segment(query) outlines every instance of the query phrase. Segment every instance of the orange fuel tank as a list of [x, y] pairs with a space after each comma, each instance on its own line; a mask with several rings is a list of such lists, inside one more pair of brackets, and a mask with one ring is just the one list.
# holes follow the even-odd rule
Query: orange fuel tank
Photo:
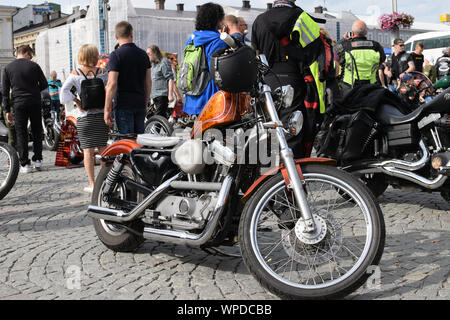
[[231, 93], [223, 91], [219, 91], [212, 97], [204, 107], [198, 116], [194, 124], [191, 134], [191, 138], [201, 137], [205, 131], [211, 128], [216, 128], [239, 121], [242, 115], [251, 112], [252, 109], [250, 105], [251, 97], [245, 93]]

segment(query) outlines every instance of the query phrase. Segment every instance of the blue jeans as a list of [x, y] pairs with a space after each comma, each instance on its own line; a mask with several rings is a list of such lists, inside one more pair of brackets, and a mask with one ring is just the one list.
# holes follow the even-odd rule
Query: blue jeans
[[133, 109], [120, 109], [116, 108], [114, 111], [114, 116], [118, 131], [122, 134], [130, 134], [134, 133], [136, 134], [140, 134], [144, 133], [145, 125], [145, 113], [146, 115], [145, 109], [141, 109], [137, 110]]

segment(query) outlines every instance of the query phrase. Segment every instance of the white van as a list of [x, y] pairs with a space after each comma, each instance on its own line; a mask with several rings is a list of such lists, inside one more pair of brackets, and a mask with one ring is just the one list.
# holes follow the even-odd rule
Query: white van
[[415, 49], [417, 43], [422, 42], [424, 45], [424, 50], [423, 54], [425, 58], [431, 63], [435, 63], [439, 57], [443, 56], [443, 50], [448, 47], [450, 47], [450, 34], [449, 30], [444, 32], [431, 32], [414, 35], [405, 42], [405, 52], [413, 52]]

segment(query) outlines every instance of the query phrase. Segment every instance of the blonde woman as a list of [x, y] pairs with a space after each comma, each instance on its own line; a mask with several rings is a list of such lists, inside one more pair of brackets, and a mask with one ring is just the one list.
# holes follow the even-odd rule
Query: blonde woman
[[104, 69], [96, 67], [99, 55], [96, 45], [86, 44], [80, 48], [78, 55], [78, 63], [80, 67], [71, 73], [64, 83], [61, 92], [61, 103], [64, 104], [74, 101], [81, 114], [77, 121], [77, 127], [80, 144], [84, 154], [84, 164], [90, 185], [84, 188], [84, 192], [92, 193], [95, 179], [94, 166], [95, 162], [94, 155], [95, 148], [98, 148], [100, 154], [106, 148], [108, 137], [108, 128], [104, 121], [104, 107], [96, 109], [83, 110], [81, 102], [72, 92], [74, 87], [79, 96], [81, 88], [81, 82], [86, 78], [92, 78], [94, 73], [102, 79], [105, 86], [107, 81], [107, 74]]

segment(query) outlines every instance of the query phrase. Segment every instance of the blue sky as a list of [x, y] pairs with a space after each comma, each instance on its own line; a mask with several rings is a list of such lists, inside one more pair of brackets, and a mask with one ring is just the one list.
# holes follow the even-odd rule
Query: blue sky
[[[333, 11], [350, 10], [354, 13], [371, 15], [374, 10], [383, 13], [391, 12], [391, 0], [350, 0], [336, 1], [312, 0], [307, 1], [303, 0], [296, 0], [297, 5], [308, 11], [312, 11], [315, 6], [320, 5], [327, 7], [329, 11]], [[411, 14], [417, 19], [415, 21], [439, 23], [439, 15], [443, 13], [450, 13], [450, 9], [446, 12], [442, 5], [448, 0], [441, 1], [419, 0], [398, 0], [398, 11]], [[242, 6], [242, 0], [199, 0], [195, 1], [189, 0], [166, 0], [165, 5], [167, 9], [176, 9], [176, 3], [185, 3], [185, 10], [194, 10], [196, 5], [212, 1], [217, 3], [221, 3], [233, 6]], [[90, 3], [90, 0], [55, 0], [54, 2], [62, 4], [63, 12], [70, 13], [71, 7], [79, 5], [84, 7]], [[29, 0], [1, 0], [2, 5], [24, 6], [31, 3], [36, 4], [44, 2]], [[137, 7], [155, 8], [154, 0], [130, 0]], [[265, 9], [267, 2], [273, 2], [273, 0], [251, 0], [251, 6]]]

